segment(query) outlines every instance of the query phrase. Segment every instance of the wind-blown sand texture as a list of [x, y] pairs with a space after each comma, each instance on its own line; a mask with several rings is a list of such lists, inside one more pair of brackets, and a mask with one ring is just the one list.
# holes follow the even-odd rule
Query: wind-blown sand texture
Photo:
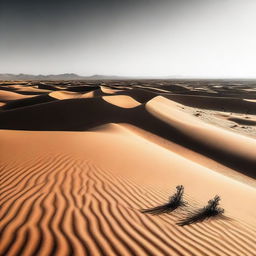
[[[210, 124], [187, 111], [189, 105], [188, 96], [184, 96], [186, 103], [181, 103], [182, 95], [177, 96], [169, 89], [168, 95], [156, 93], [145, 89], [120, 85], [120, 91], [116, 82], [104, 83], [104, 86], [79, 84], [71, 85], [76, 88], [72, 93], [71, 86], [52, 83], [53, 90], [43, 94], [39, 92], [31, 98], [13, 98], [9, 100], [3, 100], [6, 94], [0, 95], [0, 99], [5, 102], [0, 111], [0, 173], [1, 177], [0, 192], [0, 216], [1, 222], [0, 255], [170, 255], [204, 255], [255, 256], [256, 248], [256, 214], [255, 209], [256, 187], [256, 140], [230, 129]], [[182, 227], [175, 224], [186, 214], [186, 209], [190, 211], [203, 206], [217, 194], [221, 197], [220, 206], [225, 209], [224, 215]], [[185, 200], [190, 204], [183, 209], [178, 209], [169, 214], [156, 215], [144, 214], [141, 210], [164, 204], [175, 191], [175, 187], [181, 183], [185, 188]], [[253, 112], [252, 102], [248, 102], [247, 109]], [[4, 92], [14, 92], [7, 90], [7, 85], [2, 85]], [[231, 99], [228, 112], [234, 107]], [[15, 95], [25, 91], [19, 88], [20, 92], [16, 90]], [[218, 112], [213, 103], [212, 111]], [[35, 83], [25, 88], [35, 87]], [[250, 113], [253, 119], [255, 113]]]

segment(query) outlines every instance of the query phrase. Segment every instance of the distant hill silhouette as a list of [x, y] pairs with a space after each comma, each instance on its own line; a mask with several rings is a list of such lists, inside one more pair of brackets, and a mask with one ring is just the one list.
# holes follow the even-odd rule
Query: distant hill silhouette
[[89, 79], [95, 80], [114, 79], [123, 79], [126, 77], [110, 76], [100, 75], [86, 76], [82, 76], [72, 73], [68, 73], [53, 75], [52, 74], [48, 75], [40, 75], [20, 74], [11, 74], [7, 73], [5, 74], [0, 74], [0, 80], [5, 81], [14, 80], [12, 81], [29, 80], [91, 80]]

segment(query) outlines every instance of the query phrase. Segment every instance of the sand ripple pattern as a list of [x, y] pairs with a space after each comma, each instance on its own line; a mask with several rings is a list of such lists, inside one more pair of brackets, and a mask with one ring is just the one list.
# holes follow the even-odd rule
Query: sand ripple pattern
[[57, 255], [64, 256], [79, 255], [141, 255], [177, 255], [181, 256], [202, 255], [255, 256], [256, 248], [256, 231], [245, 225], [231, 221], [219, 220], [206, 222], [184, 227], [179, 227], [174, 224], [177, 219], [175, 215], [150, 216], [140, 213], [139, 209], [155, 205], [164, 200], [170, 195], [165, 191], [150, 187], [143, 187], [128, 178], [114, 175], [108, 170], [103, 170], [90, 162], [75, 160], [67, 155], [59, 155], [52, 157], [34, 159], [22, 165], [15, 163], [1, 165], [0, 215], [1, 221], [1, 232], [0, 255], [10, 256], [19, 255]]

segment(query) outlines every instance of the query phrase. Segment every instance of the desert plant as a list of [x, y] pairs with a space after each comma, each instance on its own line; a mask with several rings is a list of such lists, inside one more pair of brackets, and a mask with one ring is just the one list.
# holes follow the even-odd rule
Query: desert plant
[[219, 202], [221, 199], [217, 194], [213, 199], [209, 200], [207, 205], [204, 207], [195, 211], [191, 212], [188, 216], [183, 219], [180, 220], [177, 224], [181, 226], [188, 225], [193, 223], [200, 222], [211, 217], [215, 217], [224, 213], [224, 209], [223, 209], [219, 207], [218, 208]]
[[156, 215], [164, 213], [169, 213], [181, 206], [185, 206], [187, 202], [183, 201], [184, 187], [183, 185], [180, 185], [176, 187], [176, 193], [169, 198], [169, 202], [165, 204], [153, 208], [145, 209], [141, 210], [142, 213], [147, 213], [151, 214]]

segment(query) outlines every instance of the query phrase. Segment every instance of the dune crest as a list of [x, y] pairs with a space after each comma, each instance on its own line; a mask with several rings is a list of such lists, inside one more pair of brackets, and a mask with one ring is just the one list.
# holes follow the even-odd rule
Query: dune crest
[[238, 134], [226, 130], [206, 123], [199, 120], [194, 117], [187, 114], [177, 109], [177, 103], [164, 98], [160, 96], [158, 96], [146, 104], [146, 108], [151, 114], [169, 124], [189, 136], [193, 137], [197, 140], [219, 150], [226, 150], [231, 153], [235, 156], [242, 156], [256, 163], [256, 141], [248, 137]]
[[102, 86], [100, 86], [100, 88], [103, 93], [110, 94], [116, 94], [118, 92], [123, 92], [123, 90], [113, 89], [108, 87]]

